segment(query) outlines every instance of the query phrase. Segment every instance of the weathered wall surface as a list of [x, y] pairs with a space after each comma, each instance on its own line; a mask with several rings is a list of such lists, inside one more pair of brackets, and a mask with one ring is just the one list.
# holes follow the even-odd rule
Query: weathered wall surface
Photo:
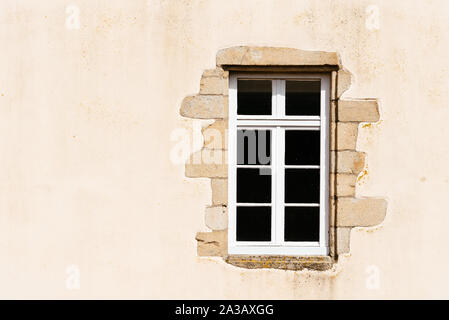
[[[3, 0], [0, 5], [0, 128], [1, 132], [0, 187], [0, 297], [5, 298], [409, 298], [447, 298], [449, 259], [446, 242], [449, 219], [444, 202], [449, 190], [448, 104], [449, 66], [446, 55], [449, 48], [449, 3], [445, 1], [166, 1], [159, 0], [141, 1], [19, 1]], [[381, 197], [388, 201], [387, 216], [380, 227], [351, 230], [351, 253], [340, 258], [337, 270], [323, 272], [240, 269], [218, 259], [197, 257], [195, 233], [208, 230], [204, 221], [204, 207], [212, 204], [209, 179], [186, 179], [184, 164], [191, 152], [201, 149], [201, 142], [185, 152], [181, 147], [183, 137], [188, 137], [184, 144], [201, 136], [201, 125], [179, 115], [180, 103], [185, 96], [197, 93], [203, 70], [215, 68], [215, 55], [220, 49], [236, 45], [275, 46], [339, 53], [343, 64], [355, 77], [344, 98], [378, 98], [380, 106], [380, 123], [360, 126], [357, 149], [369, 155], [356, 187], [356, 197]], [[79, 29], [76, 21], [76, 7], [79, 11]]]

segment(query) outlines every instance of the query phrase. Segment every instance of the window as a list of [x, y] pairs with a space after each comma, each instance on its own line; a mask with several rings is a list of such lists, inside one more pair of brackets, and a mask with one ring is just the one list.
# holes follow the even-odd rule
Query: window
[[329, 165], [328, 120], [330, 81], [329, 76], [324, 74], [245, 74], [231, 74], [229, 85], [229, 207], [228, 249], [230, 254], [285, 255], [329, 255], [328, 236], [328, 189]]

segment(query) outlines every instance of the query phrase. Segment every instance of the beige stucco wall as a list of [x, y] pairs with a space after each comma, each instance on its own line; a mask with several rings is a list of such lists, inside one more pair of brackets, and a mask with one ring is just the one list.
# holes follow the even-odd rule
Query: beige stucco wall
[[[449, 217], [445, 203], [449, 190], [449, 146], [449, 120], [448, 1], [240, 1], [121, 0], [27, 1], [2, 0], [0, 4], [0, 154], [0, 298], [377, 298], [447, 298], [449, 259], [447, 240]], [[195, 233], [207, 230], [204, 221], [204, 208], [211, 200], [209, 179], [185, 179], [183, 161], [173, 162], [173, 132], [201, 133], [193, 129], [194, 121], [179, 116], [179, 106], [184, 96], [198, 92], [202, 71], [215, 67], [215, 54], [220, 49], [237, 45], [283, 46], [302, 49], [339, 52], [344, 66], [354, 74], [353, 86], [343, 97], [379, 98], [382, 121], [371, 126], [361, 126], [357, 148], [368, 154], [366, 172], [357, 185], [357, 196], [382, 197], [388, 200], [387, 218], [379, 228], [352, 230], [350, 254], [340, 258], [336, 271], [320, 272], [240, 269], [224, 263], [220, 258], [197, 258]], [[66, 28], [66, 7], [71, 4], [79, 8], [80, 29]], [[376, 5], [380, 13], [379, 30], [371, 23], [372, 11], [365, 12], [368, 5]], [[73, 275], [71, 265], [79, 272], [79, 289], [66, 285]]]

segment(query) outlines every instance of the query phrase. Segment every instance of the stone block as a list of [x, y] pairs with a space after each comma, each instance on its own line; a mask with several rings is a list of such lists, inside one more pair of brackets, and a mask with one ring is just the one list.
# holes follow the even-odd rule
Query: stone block
[[195, 239], [198, 241], [197, 252], [198, 256], [227, 256], [227, 229], [222, 231], [202, 232], [198, 232]]
[[337, 54], [335, 52], [313, 51], [308, 51], [290, 48], [276, 47], [248, 47], [241, 46], [237, 47], [232, 47], [220, 50], [217, 54], [216, 60], [217, 66], [228, 65], [240, 65], [253, 66], [257, 65], [272, 66], [315, 66], [330, 65], [337, 66], [339, 63]]
[[387, 204], [385, 200], [372, 198], [359, 199], [353, 198], [339, 198], [337, 201], [337, 215], [336, 219], [337, 227], [366, 227], [378, 225], [385, 219]]
[[368, 99], [366, 100], [338, 100], [338, 112], [337, 117], [339, 122], [375, 122], [379, 120], [380, 114], [379, 116], [378, 104], [377, 100]]
[[197, 95], [193, 96], [188, 96], [183, 100], [181, 105], [180, 114], [185, 117], [193, 118], [198, 119], [220, 119], [227, 118], [228, 104], [228, 99], [226, 96], [216, 95]]

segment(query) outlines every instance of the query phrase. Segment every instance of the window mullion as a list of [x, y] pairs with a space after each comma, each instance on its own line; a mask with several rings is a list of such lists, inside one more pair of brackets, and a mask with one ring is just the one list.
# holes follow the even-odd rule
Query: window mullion
[[[284, 172], [283, 168], [284, 156], [284, 130], [279, 124], [272, 130], [276, 132], [274, 141], [275, 151], [275, 158], [273, 162], [273, 166], [275, 174], [275, 193], [276, 197], [274, 202], [275, 222], [274, 226], [275, 230], [275, 235], [274, 242], [279, 245], [284, 242], [284, 211], [283, 206], [284, 192], [283, 188], [284, 182]], [[276, 112], [275, 117], [279, 119], [285, 117], [285, 80], [273, 80], [276, 84]]]
[[[272, 133], [272, 147], [271, 157], [272, 179], [272, 210], [272, 243], [277, 244], [279, 243], [277, 230], [278, 226], [277, 215], [278, 217], [278, 210], [277, 206], [278, 200], [278, 187], [277, 183], [278, 177], [277, 163], [278, 155], [278, 139], [277, 141], [278, 132], [277, 128], [273, 126]], [[273, 110], [272, 115], [277, 118], [278, 112], [278, 80], [272, 80], [273, 88], [272, 98]]]
[[272, 128], [272, 144], [271, 146], [272, 150], [271, 155], [272, 189], [272, 203], [271, 207], [272, 217], [271, 221], [272, 221], [272, 244], [278, 244], [277, 233], [277, 218], [278, 212], [277, 207], [278, 199], [277, 201], [278, 196], [277, 179], [277, 167], [276, 165], [278, 156], [277, 147], [278, 146], [277, 137], [278, 133], [276, 128]]
[[330, 99], [329, 94], [330, 83], [329, 82], [329, 78], [323, 78], [321, 81], [321, 102], [320, 109], [321, 107], [320, 142], [321, 154], [320, 161], [320, 239], [319, 237], [320, 246], [327, 247], [329, 242], [329, 229], [328, 225], [329, 217], [328, 213], [329, 199], [329, 153], [328, 155], [329, 145], [329, 103]]
[[284, 142], [285, 138], [285, 129], [281, 127], [277, 127], [276, 130], [277, 131], [276, 138], [276, 161], [275, 165], [276, 169], [276, 230], [276, 243], [280, 244], [284, 243], [284, 178], [284, 168], [283, 164], [284, 162], [285, 146]]
[[277, 99], [278, 85], [277, 80], [272, 80], [272, 113], [270, 117], [271, 118], [276, 117], [277, 115]]
[[277, 84], [277, 113], [276, 115], [278, 119], [283, 118], [285, 118], [285, 80], [276, 80]]

